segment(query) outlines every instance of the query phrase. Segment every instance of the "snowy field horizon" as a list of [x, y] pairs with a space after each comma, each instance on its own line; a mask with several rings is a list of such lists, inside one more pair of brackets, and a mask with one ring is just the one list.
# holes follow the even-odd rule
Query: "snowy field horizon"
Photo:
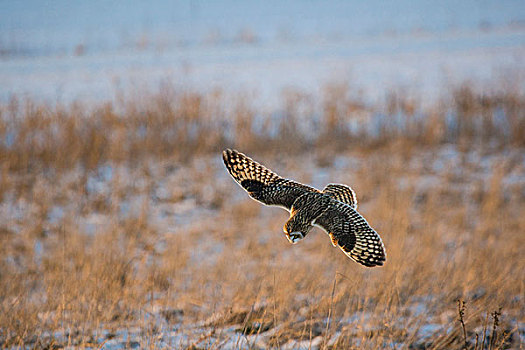
[[523, 89], [525, 70], [525, 6], [519, 1], [493, 2], [489, 1], [443, 2], [439, 3], [402, 1], [394, 4], [332, 1], [241, 3], [237, 2], [161, 1], [152, 3], [95, 1], [88, 4], [59, 1], [49, 3], [33, 2], [3, 2], [0, 6], [0, 100], [5, 103], [14, 95], [39, 101], [69, 103], [74, 101], [91, 102], [114, 101], [118, 93], [128, 96], [160, 90], [166, 83], [180, 90], [204, 92], [219, 89], [230, 95], [244, 94], [254, 100], [257, 107], [273, 109], [279, 104], [283, 90], [295, 90], [318, 97], [326, 84], [349, 84], [366, 102], [376, 102], [395, 89], [432, 103], [448, 90], [466, 82], [488, 89], [497, 89], [500, 82], [510, 80]]

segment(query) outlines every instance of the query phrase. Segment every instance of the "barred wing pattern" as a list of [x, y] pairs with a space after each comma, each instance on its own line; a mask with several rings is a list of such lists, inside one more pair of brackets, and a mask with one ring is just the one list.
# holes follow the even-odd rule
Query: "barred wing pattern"
[[379, 235], [374, 231], [363, 217], [349, 205], [332, 199], [330, 204], [326, 211], [319, 217], [315, 220], [315, 224], [323, 229], [329, 234], [333, 244], [339, 246], [347, 256], [355, 261], [368, 267], [378, 266], [383, 265], [386, 259], [385, 249], [382, 241]]
[[380, 236], [373, 230], [365, 219], [356, 211], [357, 205], [357, 199], [355, 193], [349, 186], [338, 184], [328, 184], [322, 192], [312, 187], [281, 177], [269, 169], [241, 153], [227, 148], [223, 153], [224, 163], [229, 173], [239, 185], [245, 189], [252, 198], [264, 204], [279, 206], [291, 212], [291, 216], [287, 224], [295, 225], [299, 223], [300, 231], [285, 230], [285, 234], [294, 233], [293, 241], [304, 238], [313, 225], [318, 226], [328, 233], [334, 246], [339, 246], [348, 257], [365, 266], [370, 267], [383, 265], [386, 259], [385, 250]]
[[348, 204], [354, 209], [357, 210], [357, 197], [355, 193], [352, 188], [346, 185], [342, 184], [329, 184], [323, 189], [322, 193], [327, 195], [338, 201]]
[[248, 157], [242, 153], [227, 148], [223, 153], [223, 160], [226, 167], [230, 174], [238, 184], [246, 190], [252, 198], [264, 204], [278, 206], [290, 211], [293, 203], [300, 196], [308, 192], [320, 192], [313, 188], [281, 177], [269, 169]]

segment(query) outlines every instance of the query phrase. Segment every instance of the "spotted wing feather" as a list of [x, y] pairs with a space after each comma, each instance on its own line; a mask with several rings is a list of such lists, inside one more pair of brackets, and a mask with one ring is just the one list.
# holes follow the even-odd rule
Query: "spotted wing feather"
[[266, 205], [273, 205], [283, 207], [288, 210], [290, 210], [295, 200], [300, 196], [308, 192], [320, 192], [311, 187], [281, 177], [269, 169], [243, 154], [235, 150], [227, 149], [223, 151], [223, 161], [228, 171], [237, 183], [247, 191], [252, 198]]
[[371, 228], [367, 221], [355, 210], [349, 205], [332, 199], [329, 207], [320, 217], [316, 219], [315, 224], [321, 227], [329, 234], [333, 244], [339, 246], [348, 257], [365, 266], [370, 267], [383, 265], [386, 259], [385, 249], [382, 240], [375, 230]]
[[322, 193], [327, 195], [339, 201], [350, 205], [353, 209], [357, 210], [357, 198], [355, 193], [352, 188], [346, 185], [342, 184], [329, 184], [323, 189]]

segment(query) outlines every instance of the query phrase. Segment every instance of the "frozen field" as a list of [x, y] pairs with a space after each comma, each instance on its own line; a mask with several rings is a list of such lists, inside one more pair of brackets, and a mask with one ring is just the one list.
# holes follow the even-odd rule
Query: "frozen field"
[[152, 3], [92, 1], [87, 4], [58, 1], [52, 3], [30, 2], [1, 2], [0, 7], [0, 98], [4, 102], [14, 94], [55, 102], [115, 100], [118, 94], [131, 95], [157, 90], [165, 83], [184, 89], [206, 91], [218, 88], [232, 95], [243, 93], [264, 107], [275, 108], [283, 89], [294, 89], [317, 96], [328, 82], [348, 83], [369, 100], [382, 99], [387, 91], [400, 89], [427, 100], [434, 100], [443, 90], [466, 81], [485, 87], [510, 76], [521, 84], [525, 69], [525, 6], [519, 1], [420, 2], [403, 1], [388, 5], [381, 2], [337, 1], [328, 2], [316, 1], [267, 2], [261, 3], [181, 1], [177, 2], [161, 1]]
[[[522, 349], [525, 343], [525, 234], [525, 6], [523, 1], [330, 1], [304, 0], [251, 2], [243, 1], [0, 1], [0, 348], [21, 349], [91, 348], [108, 350], [133, 348], [238, 349]], [[220, 159], [223, 148], [237, 148], [283, 175], [320, 188], [330, 182], [350, 184], [357, 193], [360, 211], [383, 238], [387, 253], [386, 265], [371, 270], [357, 265], [332, 245], [325, 233], [315, 229], [299, 244], [291, 246], [281, 232], [288, 213], [255, 203], [228, 175]]]
[[[476, 151], [461, 153], [449, 145], [438, 149], [367, 154], [353, 151], [325, 160], [322, 155], [308, 155], [283, 163], [280, 155], [266, 159], [278, 172], [321, 188], [329, 181], [351, 183], [360, 197], [360, 210], [383, 236], [389, 259], [384, 267], [368, 270], [355, 264], [330, 244], [327, 235], [314, 229], [301, 244], [290, 246], [281, 231], [288, 214], [278, 208], [264, 208], [250, 199], [228, 176], [218, 155], [199, 157], [180, 166], [172, 160], [143, 162], [136, 167], [104, 165], [85, 176], [81, 169], [39, 176], [29, 193], [22, 189], [24, 179], [9, 178], [0, 210], [6, 260], [3, 266], [15, 276], [26, 269], [41, 271], [42, 277], [26, 277], [34, 282], [24, 299], [18, 301], [11, 296], [2, 300], [3, 308], [11, 305], [32, 329], [24, 343], [30, 347], [61, 346], [107, 349], [137, 348], [238, 349], [275, 349], [374, 348], [459, 349], [463, 341], [455, 299], [467, 299], [468, 343], [473, 347], [475, 334], [491, 339], [502, 349], [517, 349], [524, 344], [523, 299], [518, 282], [524, 278], [523, 262], [519, 260], [523, 238], [519, 233], [525, 193], [525, 158], [518, 150], [487, 154]], [[0, 330], [0, 340], [16, 344], [14, 324]], [[498, 339], [494, 339], [492, 312], [503, 306]], [[10, 288], [20, 288], [22, 281], [9, 281]], [[505, 250], [505, 260], [498, 257], [499, 250]], [[23, 315], [25, 307], [35, 316]]]

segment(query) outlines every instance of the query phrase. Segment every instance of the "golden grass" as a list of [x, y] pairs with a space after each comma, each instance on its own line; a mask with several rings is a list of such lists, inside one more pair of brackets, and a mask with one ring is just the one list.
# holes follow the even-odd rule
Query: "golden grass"
[[280, 111], [270, 114], [258, 114], [249, 103], [250, 96], [233, 101], [219, 91], [203, 94], [176, 91], [168, 86], [148, 98], [120, 99], [116, 105], [110, 103], [88, 108], [77, 102], [67, 106], [58, 104], [51, 106], [13, 97], [9, 104], [0, 107], [0, 155], [4, 171], [15, 170], [25, 173], [50, 167], [59, 171], [79, 165], [86, 169], [94, 169], [107, 161], [133, 163], [145, 158], [177, 156], [181, 161], [197, 154], [214, 152], [226, 145], [236, 144], [245, 151], [286, 149], [290, 152], [301, 152], [306, 148], [325, 149], [332, 154], [350, 147], [363, 149], [398, 142], [419, 145], [436, 145], [454, 143], [465, 149], [476, 148], [491, 149], [510, 146], [523, 146], [525, 138], [525, 98], [518, 89], [509, 87], [490, 94], [477, 93], [473, 87], [465, 85], [436, 103], [434, 107], [422, 109], [417, 101], [394, 93], [388, 96], [384, 105], [372, 106], [361, 102], [345, 85], [326, 86], [324, 95], [316, 109], [313, 97], [294, 91], [285, 91], [283, 105]]
[[[510, 90], [493, 96], [480, 96], [467, 86], [453, 93], [449, 106], [420, 112], [415, 102], [391, 96], [386, 108], [362, 104], [341, 86], [328, 88], [319, 114], [315, 114], [302, 94], [287, 95], [281, 120], [258, 114], [244, 102], [234, 102], [233, 112], [227, 113], [226, 102], [218, 91], [209, 95], [167, 92], [152, 96], [145, 106], [129, 101], [118, 109], [108, 104], [86, 113], [80, 105], [50, 107], [17, 100], [3, 107], [0, 120], [1, 196], [0, 251], [0, 343], [4, 347], [54, 348], [69, 345], [99, 348], [119, 337], [119, 331], [129, 331], [128, 346], [201, 348], [289, 346], [300, 341], [307, 348], [379, 349], [383, 348], [474, 349], [516, 348], [522, 346], [525, 285], [524, 165], [523, 160], [525, 98]], [[346, 182], [357, 191], [361, 211], [383, 237], [388, 255], [384, 268], [363, 269], [332, 247], [326, 236], [315, 229], [300, 245], [290, 246], [281, 232], [286, 216], [282, 210], [263, 207], [247, 198], [228, 176], [219, 160], [222, 147], [234, 145], [288, 177], [311, 183], [319, 182], [318, 173], [326, 173], [326, 182]], [[296, 122], [313, 124], [297, 133]], [[457, 300], [467, 303], [458, 313]], [[401, 124], [388, 118], [400, 114]], [[173, 341], [173, 331], [183, 337]], [[374, 122], [378, 129], [367, 131]]]

